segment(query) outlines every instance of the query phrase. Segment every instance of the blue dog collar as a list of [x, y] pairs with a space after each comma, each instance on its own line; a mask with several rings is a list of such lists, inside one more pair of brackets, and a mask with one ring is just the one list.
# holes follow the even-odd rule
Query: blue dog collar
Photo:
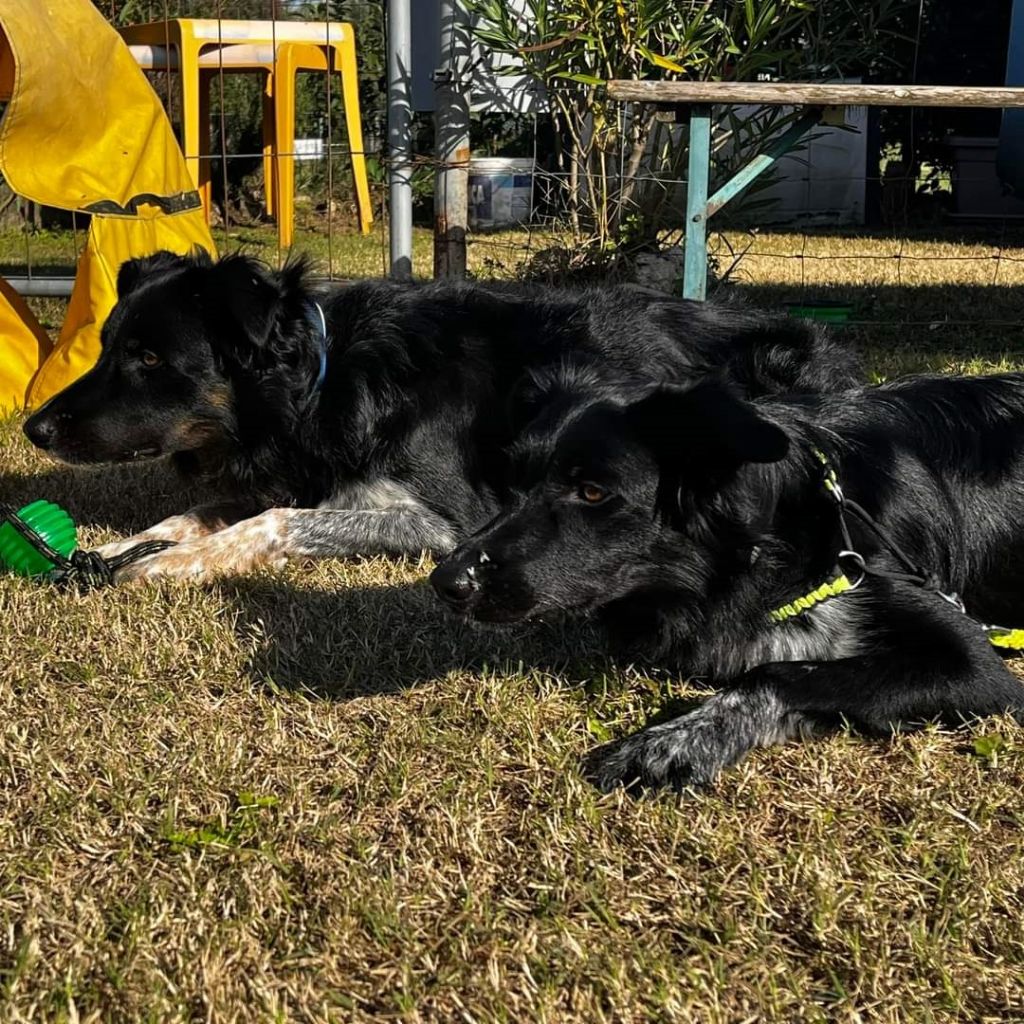
[[314, 393], [320, 390], [326, 377], [327, 367], [328, 333], [324, 311], [319, 303], [314, 301], [307, 313], [308, 318], [314, 330], [319, 332], [319, 371], [313, 386]]

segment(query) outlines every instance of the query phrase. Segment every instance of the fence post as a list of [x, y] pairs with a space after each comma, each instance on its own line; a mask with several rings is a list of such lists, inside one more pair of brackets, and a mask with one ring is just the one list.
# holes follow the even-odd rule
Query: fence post
[[389, 208], [390, 276], [398, 280], [409, 280], [412, 276], [412, 227], [411, 44], [410, 0], [388, 0], [387, 48], [388, 97]]
[[707, 268], [707, 204], [710, 169], [710, 142], [711, 106], [701, 104], [691, 107], [689, 113], [689, 140], [686, 227], [683, 296], [689, 299], [704, 300], [706, 296]]
[[464, 75], [470, 53], [469, 25], [461, 0], [440, 0], [440, 62], [433, 76], [435, 87], [435, 122], [437, 167], [434, 208], [434, 277], [464, 279], [467, 259], [466, 238], [468, 215], [468, 186], [470, 151], [470, 104]]

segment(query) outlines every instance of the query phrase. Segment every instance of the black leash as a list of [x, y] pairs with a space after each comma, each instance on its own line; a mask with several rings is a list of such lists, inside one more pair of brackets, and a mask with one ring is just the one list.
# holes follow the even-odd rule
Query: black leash
[[[1016, 654], [1024, 653], [1024, 629], [985, 624], [969, 615], [963, 602], [957, 593], [944, 591], [943, 582], [935, 573], [922, 570], [894, 539], [861, 505], [845, 496], [836, 473], [825, 454], [815, 447], [812, 452], [823, 467], [822, 485], [835, 504], [845, 548], [836, 555], [840, 575], [784, 605], [769, 612], [770, 619], [778, 623], [783, 623], [804, 613], [822, 601], [856, 590], [868, 575], [915, 585], [949, 603], [965, 616], [972, 619], [994, 647]], [[868, 565], [864, 557], [854, 548], [846, 513], [852, 514], [863, 526], [867, 527], [903, 567], [903, 571], [885, 570]], [[844, 562], [852, 562], [860, 573], [853, 582], [849, 579]]]
[[[966, 614], [966, 609], [958, 594], [943, 589], [943, 582], [936, 573], [927, 571], [918, 566], [889, 533], [857, 502], [845, 496], [834, 469], [822, 451], [815, 449], [814, 454], [824, 467], [824, 487], [836, 504], [840, 528], [845, 546], [838, 556], [841, 567], [843, 559], [853, 562], [862, 574], [913, 584], [940, 597]], [[847, 520], [847, 512], [855, 517], [863, 526], [867, 527], [903, 567], [904, 571], [881, 569], [868, 565], [864, 557], [855, 550]]]
[[0, 503], [0, 524], [7, 522], [40, 554], [54, 565], [54, 569], [47, 573], [45, 578], [59, 586], [77, 585], [83, 590], [111, 584], [118, 570], [129, 564], [175, 545], [175, 541], [157, 540], [142, 542], [111, 558], [106, 558], [97, 552], [78, 549], [66, 556], [52, 548], [45, 539], [19, 517], [15, 508], [7, 503]]

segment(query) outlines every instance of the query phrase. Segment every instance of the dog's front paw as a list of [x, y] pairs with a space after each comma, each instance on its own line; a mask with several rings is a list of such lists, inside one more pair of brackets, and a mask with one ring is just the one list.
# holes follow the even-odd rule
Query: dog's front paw
[[629, 789], [650, 789], [669, 786], [677, 790], [705, 787], [713, 783], [721, 771], [737, 763], [754, 747], [772, 741], [777, 735], [777, 708], [769, 694], [733, 692], [714, 695], [695, 711], [665, 723], [650, 727], [623, 739], [596, 749], [585, 759], [585, 774], [606, 793], [619, 786]]
[[162, 578], [199, 580], [247, 572], [260, 567], [280, 568], [288, 561], [284, 548], [249, 529], [247, 524], [241, 524], [210, 536], [178, 544], [129, 564], [116, 572], [115, 578], [117, 583]]
[[152, 554], [121, 567], [115, 574], [115, 582], [119, 584], [168, 578], [193, 578], [204, 575], [205, 571], [201, 558], [196, 557], [195, 553], [183, 549], [189, 545], [181, 545], [176, 547]]
[[701, 723], [686, 723], [684, 718], [669, 723], [649, 728], [616, 742], [607, 744], [590, 753], [585, 762], [585, 774], [605, 793], [621, 786], [629, 790], [653, 789], [668, 786], [678, 791], [710, 785], [730, 760]]
[[141, 542], [134, 537], [122, 540], [109, 542], [96, 548], [90, 550], [108, 560], [120, 555]]

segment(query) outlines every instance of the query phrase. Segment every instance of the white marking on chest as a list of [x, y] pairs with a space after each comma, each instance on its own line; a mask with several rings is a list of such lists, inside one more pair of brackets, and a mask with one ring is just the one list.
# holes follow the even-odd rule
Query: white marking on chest
[[862, 653], [862, 630], [863, 612], [852, 595], [845, 595], [825, 602], [789, 622], [775, 623], [767, 619], [761, 631], [747, 637], [745, 642], [723, 647], [712, 656], [711, 673], [718, 678], [732, 678], [756, 666], [775, 662], [798, 661], [830, 661], [856, 656]]

